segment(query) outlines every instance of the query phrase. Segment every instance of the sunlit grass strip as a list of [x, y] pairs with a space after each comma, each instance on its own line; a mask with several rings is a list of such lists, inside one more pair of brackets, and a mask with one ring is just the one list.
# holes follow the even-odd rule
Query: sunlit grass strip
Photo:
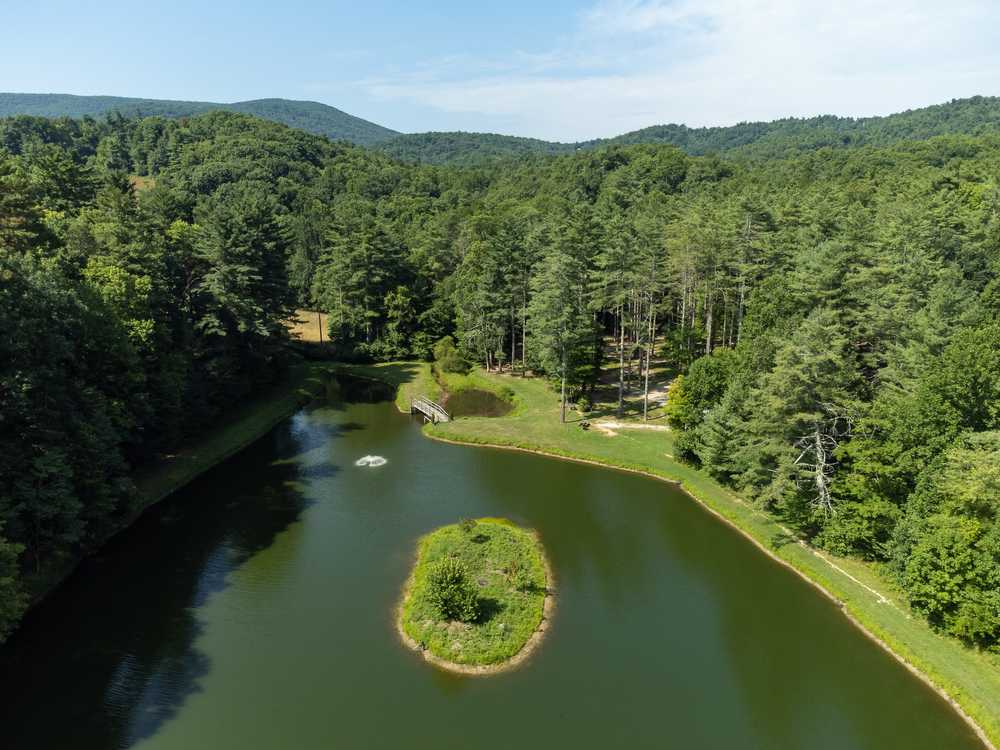
[[[449, 670], [472, 674], [486, 674], [506, 670], [523, 662], [540, 641], [552, 609], [551, 574], [537, 536], [502, 519], [480, 519], [474, 524], [457, 524], [441, 527], [420, 539], [413, 571], [404, 588], [403, 599], [397, 614], [399, 632], [405, 643], [436, 665]], [[471, 623], [449, 621], [442, 617], [429, 596], [428, 576], [437, 564], [447, 558], [458, 560], [465, 568], [479, 600], [480, 616]]]

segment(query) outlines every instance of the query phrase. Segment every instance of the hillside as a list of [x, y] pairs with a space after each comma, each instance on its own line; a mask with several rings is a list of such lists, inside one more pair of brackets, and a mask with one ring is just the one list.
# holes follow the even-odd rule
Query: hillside
[[215, 110], [233, 111], [253, 115], [336, 140], [343, 140], [362, 145], [372, 145], [396, 135], [395, 131], [353, 116], [335, 108], [317, 102], [280, 99], [262, 99], [228, 104], [222, 103], [147, 99], [109, 96], [78, 96], [62, 94], [32, 94], [0, 93], [0, 117], [16, 115], [31, 115], [47, 117], [96, 117], [109, 112], [118, 112], [126, 116], [149, 116], [184, 117]]
[[828, 116], [808, 118], [788, 118], [767, 122], [741, 123], [735, 126], [694, 128], [675, 124], [653, 126], [611, 138], [574, 143], [562, 143], [485, 133], [424, 133], [398, 136], [377, 145], [379, 149], [397, 158], [436, 164], [479, 164], [508, 158], [562, 154], [609, 145], [666, 144], [678, 146], [691, 155], [723, 153], [750, 158], [782, 158], [825, 147], [840, 148], [865, 145], [886, 146], [909, 140], [923, 140], [936, 136], [950, 134], [980, 135], [1000, 131], [1000, 98], [979, 96], [880, 117], [857, 118]]
[[974, 97], [880, 117], [855, 118], [826, 115], [809, 118], [787, 118], [766, 122], [750, 122], [729, 126], [694, 128], [678, 124], [656, 125], [610, 138], [568, 143], [489, 133], [461, 132], [434, 132], [402, 134], [321, 103], [280, 99], [263, 99], [229, 104], [206, 102], [56, 94], [0, 94], [0, 117], [22, 114], [49, 117], [99, 116], [112, 110], [127, 116], [189, 116], [213, 110], [228, 110], [252, 115], [316, 134], [378, 149], [397, 160], [442, 165], [478, 166], [514, 158], [561, 155], [611, 145], [662, 144], [678, 146], [691, 156], [720, 153], [752, 159], [785, 158], [826, 147], [886, 146], [948, 134], [981, 135], [1000, 131], [1000, 97]]

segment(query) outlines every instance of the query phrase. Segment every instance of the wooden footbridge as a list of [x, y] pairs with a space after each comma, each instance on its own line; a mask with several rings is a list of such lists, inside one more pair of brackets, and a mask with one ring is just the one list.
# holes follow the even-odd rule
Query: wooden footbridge
[[411, 400], [411, 414], [415, 413], [419, 413], [423, 415], [426, 421], [430, 421], [434, 423], [450, 421], [451, 417], [444, 407], [425, 397], [418, 397]]

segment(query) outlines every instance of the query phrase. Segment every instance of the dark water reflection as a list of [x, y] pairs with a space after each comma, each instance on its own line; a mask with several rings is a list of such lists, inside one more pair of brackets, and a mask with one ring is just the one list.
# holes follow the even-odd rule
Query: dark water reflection
[[[0, 655], [0, 748], [217, 748], [576, 747], [976, 749], [974, 736], [938, 699], [847, 623], [836, 607], [666, 484], [620, 473], [530, 456], [432, 443], [387, 403], [385, 390], [355, 383], [331, 391], [332, 403], [304, 411], [152, 512], [107, 548], [34, 614]], [[430, 668], [397, 643], [390, 617], [419, 535], [441, 524], [476, 515], [501, 515], [540, 530], [555, 572], [559, 597], [553, 627], [537, 657], [517, 672], [487, 679], [456, 677]], [[382, 468], [356, 468], [354, 459], [371, 453], [389, 459]]]
[[491, 392], [481, 389], [467, 388], [458, 391], [447, 396], [443, 405], [453, 417], [470, 416], [496, 417], [508, 414], [513, 408], [512, 403], [503, 399]]
[[[297, 488], [302, 474], [292, 458], [298, 453], [302, 435], [293, 436], [291, 424], [284, 424], [270, 436], [206, 475], [169, 502], [150, 510], [129, 532], [112, 541], [100, 555], [85, 561], [71, 581], [32, 614], [0, 654], [0, 741], [3, 747], [48, 748], [77, 747], [127, 747], [155, 734], [163, 723], [175, 717], [190, 695], [201, 690], [201, 679], [211, 670], [211, 657], [194, 645], [203, 628], [196, 610], [226, 587], [229, 574], [272, 543], [276, 536], [298, 520], [309, 502]], [[332, 476], [337, 468], [327, 464], [323, 474]]]

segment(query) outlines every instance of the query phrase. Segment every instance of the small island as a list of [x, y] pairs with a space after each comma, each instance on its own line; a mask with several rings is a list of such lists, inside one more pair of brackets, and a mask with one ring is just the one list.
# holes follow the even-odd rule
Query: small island
[[489, 674], [510, 669], [524, 661], [541, 640], [553, 605], [551, 573], [536, 533], [518, 527], [506, 519], [484, 518], [441, 527], [419, 539], [415, 566], [405, 586], [397, 617], [398, 630], [405, 644], [441, 668], [466, 674]]

